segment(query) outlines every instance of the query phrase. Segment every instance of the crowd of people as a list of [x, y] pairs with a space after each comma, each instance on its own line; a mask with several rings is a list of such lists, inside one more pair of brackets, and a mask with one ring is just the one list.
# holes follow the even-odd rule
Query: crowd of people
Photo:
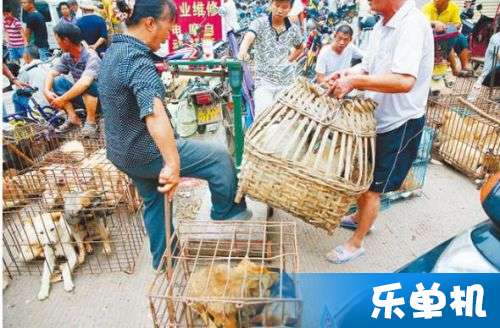
[[[76, 109], [84, 108], [87, 116], [81, 132], [88, 137], [97, 133], [96, 114], [100, 110], [103, 116], [108, 158], [121, 170], [129, 175], [144, 199], [145, 207], [144, 219], [149, 236], [154, 268], [158, 266], [165, 248], [164, 192], [171, 200], [182, 175], [208, 180], [212, 200], [211, 218], [215, 220], [249, 220], [252, 215], [244, 202], [234, 203], [237, 184], [236, 172], [230, 156], [224, 148], [210, 143], [179, 138], [175, 133], [164, 105], [165, 89], [154, 65], [155, 53], [167, 39], [175, 23], [177, 8], [171, 0], [155, 0], [117, 1], [117, 8], [125, 18], [127, 30], [109, 40], [104, 19], [96, 14], [92, 2], [71, 0], [57, 5], [61, 16], [53, 31], [58, 45], [63, 52], [59, 62], [48, 70], [40, 65], [49, 55], [45, 17], [35, 9], [34, 0], [22, 0], [24, 26], [12, 13], [8, 6], [4, 6], [4, 29], [7, 35], [9, 60], [24, 59], [21, 73], [17, 79], [3, 69], [5, 74], [18, 86], [25, 84], [38, 87], [37, 100], [67, 112], [68, 120], [58, 129], [62, 131], [83, 123]], [[348, 25], [340, 25], [334, 33], [331, 44], [325, 45], [318, 55], [315, 81], [329, 89], [330, 96], [342, 98], [356, 90], [362, 90], [379, 104], [375, 114], [377, 130], [374, 180], [369, 190], [358, 198], [358, 212], [342, 219], [341, 226], [356, 230], [350, 239], [327, 254], [327, 259], [335, 263], [344, 263], [364, 254], [363, 243], [379, 212], [381, 193], [398, 190], [415, 160], [425, 120], [424, 116], [434, 62], [434, 33], [443, 32], [450, 23], [460, 29], [458, 4], [448, 0], [432, 0], [420, 10], [413, 0], [371, 0], [370, 5], [372, 11], [383, 17], [370, 34], [370, 45], [364, 53], [352, 44], [354, 30]], [[271, 0], [269, 14], [252, 21], [241, 45], [238, 59], [247, 61], [252, 45], [255, 68], [255, 110], [257, 118], [296, 77], [294, 63], [304, 49], [304, 32], [289, 16], [295, 0]], [[453, 48], [461, 61], [450, 60], [455, 75], [469, 74], [470, 68], [467, 40], [460, 36], [454, 40]], [[14, 94], [15, 113], [24, 113], [28, 105], [22, 95]], [[363, 61], [351, 68], [352, 59]], [[498, 43], [498, 32], [491, 40]]]

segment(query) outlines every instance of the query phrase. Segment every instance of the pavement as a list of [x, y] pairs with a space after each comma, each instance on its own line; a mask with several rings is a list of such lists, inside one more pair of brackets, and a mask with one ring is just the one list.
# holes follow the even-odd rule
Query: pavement
[[[391, 272], [447, 239], [463, 231], [486, 218], [480, 206], [478, 192], [472, 182], [447, 166], [430, 164], [427, 179], [421, 196], [412, 198], [396, 203], [381, 213], [376, 223], [376, 230], [367, 237], [365, 246], [366, 254], [351, 263], [340, 265], [331, 264], [325, 260], [324, 255], [331, 247], [345, 241], [350, 235], [350, 231], [340, 228], [331, 236], [281, 211], [275, 211], [276, 218], [293, 220], [297, 222], [300, 265], [301, 272]], [[70, 293], [64, 291], [61, 283], [53, 284], [49, 299], [40, 302], [36, 298], [40, 282], [38, 276], [24, 276], [15, 278], [4, 291], [3, 300], [3, 327], [41, 328], [46, 327], [151, 327], [152, 323], [148, 305], [148, 289], [154, 277], [146, 240], [133, 274], [115, 273], [92, 275], [76, 274], [74, 281], [76, 288]], [[265, 216], [265, 208], [263, 204], [250, 201], [250, 206], [257, 216]], [[206, 212], [209, 206], [206, 198], [201, 206], [200, 212]]]

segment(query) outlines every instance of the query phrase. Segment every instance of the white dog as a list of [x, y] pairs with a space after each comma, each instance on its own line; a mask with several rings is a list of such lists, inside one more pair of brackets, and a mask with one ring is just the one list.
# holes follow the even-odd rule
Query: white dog
[[65, 290], [69, 292], [75, 288], [72, 279], [72, 274], [77, 262], [77, 256], [72, 244], [72, 240], [69, 228], [61, 212], [47, 213], [34, 216], [31, 220], [23, 223], [28, 242], [23, 246], [21, 251], [25, 260], [27, 261], [40, 255], [32, 250], [42, 247], [45, 259], [41, 282], [41, 286], [37, 299], [42, 300], [46, 299], [49, 295], [51, 279], [52, 274], [55, 270], [56, 262], [56, 257], [65, 257], [67, 261], [59, 265], [59, 269], [61, 272]]

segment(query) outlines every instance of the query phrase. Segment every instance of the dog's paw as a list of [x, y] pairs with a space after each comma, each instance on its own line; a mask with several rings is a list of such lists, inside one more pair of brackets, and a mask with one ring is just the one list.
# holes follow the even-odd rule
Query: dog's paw
[[43, 300], [47, 299], [49, 295], [49, 291], [47, 290], [40, 290], [37, 296], [38, 300], [42, 301]]
[[111, 255], [112, 251], [111, 246], [109, 245], [104, 244], [102, 252], [104, 254], [107, 256]]
[[94, 250], [91, 244], [89, 243], [90, 244], [86, 244], [85, 247], [87, 253], [89, 254], [93, 254]]
[[78, 264], [83, 264], [85, 260], [86, 256], [85, 257], [85, 253], [80, 253], [78, 256], [78, 260], [77, 258]]
[[64, 287], [65, 291], [70, 292], [74, 289], [74, 285], [72, 281], [68, 282], [65, 281], [64, 283]]

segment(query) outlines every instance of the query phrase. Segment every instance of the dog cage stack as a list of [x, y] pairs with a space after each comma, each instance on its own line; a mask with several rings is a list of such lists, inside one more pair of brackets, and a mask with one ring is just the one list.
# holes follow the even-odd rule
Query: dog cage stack
[[301, 305], [297, 275], [299, 264], [295, 222], [230, 222], [184, 221], [180, 220], [177, 225], [171, 243], [172, 257], [165, 255], [159, 268], [172, 265], [174, 270], [165, 272], [158, 271], [149, 292], [149, 303], [155, 327], [296, 327], [300, 325]]
[[[92, 141], [87, 143], [74, 140], [64, 142], [57, 148], [45, 154], [42, 159], [27, 169], [7, 172], [3, 178], [3, 222], [4, 264], [9, 275], [37, 274], [41, 273], [45, 262], [44, 247], [57, 248], [60, 244], [71, 243], [78, 257], [78, 266], [75, 272], [96, 273], [118, 271], [133, 272], [136, 259], [142, 247], [144, 233], [138, 196], [129, 179], [106, 159], [105, 150], [98, 142]], [[57, 255], [62, 258], [66, 257], [66, 253]]]
[[[500, 169], [500, 103], [493, 100], [497, 98], [480, 97], [477, 101], [472, 103], [466, 100], [464, 95], [457, 94], [451, 97], [432, 102], [432, 114], [428, 118], [428, 123], [436, 129], [436, 141], [433, 146], [433, 153], [438, 158], [449, 164], [469, 177], [479, 183], [489, 174], [494, 173]], [[500, 95], [499, 89], [492, 89], [488, 92]]]
[[28, 168], [41, 160], [46, 153], [58, 147], [59, 142], [56, 134], [36, 124], [22, 124], [24, 125], [11, 126], [7, 129], [3, 129], [3, 166], [4, 170], [12, 169], [21, 170]]

